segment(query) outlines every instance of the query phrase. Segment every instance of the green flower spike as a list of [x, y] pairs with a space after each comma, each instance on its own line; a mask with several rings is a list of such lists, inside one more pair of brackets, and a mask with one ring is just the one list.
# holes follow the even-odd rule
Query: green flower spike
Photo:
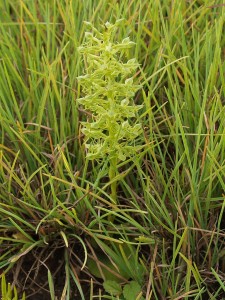
[[83, 45], [79, 47], [79, 51], [83, 56], [86, 68], [85, 75], [78, 77], [84, 97], [77, 99], [78, 103], [84, 106], [85, 110], [92, 114], [92, 120], [88, 122], [82, 122], [82, 132], [85, 137], [85, 144], [87, 151], [87, 158], [91, 160], [98, 160], [108, 157], [109, 163], [109, 177], [112, 182], [111, 187], [111, 195], [112, 199], [116, 204], [116, 182], [113, 180], [117, 173], [117, 166], [119, 161], [123, 161], [132, 156], [142, 147], [135, 145], [135, 139], [141, 132], [141, 125], [136, 122], [136, 113], [142, 106], [134, 105], [133, 100], [134, 94], [142, 87], [133, 83], [133, 76], [139, 65], [134, 58], [125, 62], [127, 51], [136, 44], [128, 37], [119, 42], [114, 42], [116, 31], [123, 20], [118, 20], [115, 24], [105, 23], [104, 29], [103, 33], [99, 32], [91, 23], [85, 22], [92, 32], [85, 32], [85, 41]]

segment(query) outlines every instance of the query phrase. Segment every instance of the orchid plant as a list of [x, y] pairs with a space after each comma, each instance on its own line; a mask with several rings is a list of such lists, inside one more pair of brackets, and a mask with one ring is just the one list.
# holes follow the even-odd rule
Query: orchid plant
[[78, 103], [82, 105], [87, 112], [91, 113], [91, 120], [82, 123], [82, 132], [85, 137], [85, 146], [87, 150], [87, 158], [91, 160], [96, 160], [108, 158], [109, 165], [109, 169], [108, 173], [111, 184], [111, 197], [113, 202], [117, 203], [117, 184], [115, 180], [118, 170], [118, 163], [136, 154], [141, 147], [135, 144], [135, 139], [141, 132], [141, 124], [137, 122], [137, 112], [143, 106], [134, 104], [133, 100], [134, 94], [142, 87], [133, 82], [135, 72], [139, 65], [135, 59], [126, 59], [128, 50], [136, 44], [128, 37], [119, 42], [115, 42], [117, 29], [123, 20], [119, 20], [114, 24], [106, 22], [101, 33], [90, 22], [85, 22], [90, 31], [85, 33], [85, 40], [82, 46], [78, 48], [79, 52], [83, 55], [85, 67], [85, 74], [78, 78], [84, 97], [77, 99]]

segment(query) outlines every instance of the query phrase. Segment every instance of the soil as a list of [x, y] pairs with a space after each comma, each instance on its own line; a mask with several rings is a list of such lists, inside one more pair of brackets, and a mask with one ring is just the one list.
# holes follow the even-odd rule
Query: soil
[[[54, 245], [42, 248], [30, 252], [21, 258], [6, 275], [6, 280], [14, 286], [15, 284], [20, 300], [24, 291], [27, 300], [50, 300], [51, 296], [49, 291], [48, 270], [50, 270], [54, 284], [54, 288], [55, 300], [61, 300], [62, 295], [65, 285], [66, 280], [65, 261], [65, 245], [58, 246]], [[69, 252], [70, 265], [72, 268], [74, 276], [77, 278], [81, 285], [83, 290], [87, 292], [86, 298], [90, 300], [89, 288], [90, 290], [90, 278], [85, 272], [81, 272], [80, 264], [83, 256], [82, 250], [79, 246], [74, 253]], [[70, 299], [77, 300], [81, 298], [77, 287], [74, 280], [70, 280], [70, 288], [71, 292]], [[77, 256], [78, 260], [75, 259]]]

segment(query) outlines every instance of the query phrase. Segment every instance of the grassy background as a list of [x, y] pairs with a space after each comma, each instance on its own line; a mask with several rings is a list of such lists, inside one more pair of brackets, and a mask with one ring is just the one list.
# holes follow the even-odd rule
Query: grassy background
[[[40, 292], [36, 284], [43, 284], [39, 278], [47, 276], [46, 299], [102, 299], [128, 299], [122, 291], [107, 293], [108, 289], [103, 283], [108, 279], [118, 282], [120, 287], [128, 286], [131, 281], [136, 283], [143, 299], [225, 299], [225, 257], [224, 246], [225, 232], [224, 211], [225, 171], [225, 120], [224, 116], [225, 90], [225, 45], [224, 32], [225, 8], [220, 1], [140, 0], [107, 1], [57, 0], [40, 1], [20, 0], [1, 0], [0, 5], [0, 231], [0, 272], [6, 272], [20, 291], [25, 290], [27, 295], [31, 294], [31, 280], [36, 293]], [[83, 64], [76, 48], [82, 43], [85, 30], [84, 20], [92, 22], [98, 28], [107, 21], [113, 22], [121, 17], [126, 20], [118, 32], [118, 41], [128, 36], [137, 43], [130, 53], [130, 58], [135, 57], [142, 66], [135, 79], [144, 86], [135, 97], [135, 103], [145, 105], [139, 116], [143, 127], [143, 134], [139, 138], [140, 144], [146, 144], [145, 151], [120, 166], [118, 197], [119, 203], [116, 208], [110, 201], [109, 186], [104, 164], [91, 163], [86, 161], [79, 122], [87, 117], [75, 101], [81, 94], [76, 77], [83, 74]], [[38, 299], [36, 295], [29, 299]]]

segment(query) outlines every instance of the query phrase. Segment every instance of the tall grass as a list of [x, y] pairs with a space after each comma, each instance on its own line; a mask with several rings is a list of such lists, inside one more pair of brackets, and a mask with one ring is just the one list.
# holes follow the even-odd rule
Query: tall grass
[[[46, 1], [6, 0], [0, 2], [0, 236], [0, 269], [17, 288], [18, 293], [25, 291], [28, 299], [37, 299], [39, 291], [45, 291], [48, 298], [75, 299], [223, 299], [225, 295], [224, 211], [225, 171], [225, 121], [224, 117], [225, 91], [225, 45], [224, 32], [225, 8], [220, 1], [170, 1], [150, 0], [72, 1], [52, 0]], [[138, 113], [143, 130], [136, 143], [146, 146], [133, 158], [125, 161], [118, 166], [117, 206], [110, 201], [110, 184], [107, 174], [107, 161], [97, 164], [87, 160], [79, 123], [89, 117], [75, 101], [83, 95], [76, 78], [84, 73], [84, 66], [77, 48], [82, 44], [85, 28], [83, 21], [90, 21], [98, 28], [107, 21], [112, 23], [121, 18], [125, 19], [118, 32], [118, 41], [128, 36], [137, 44], [129, 53], [130, 58], [135, 57], [141, 66], [136, 75], [136, 84], [141, 83], [144, 88], [135, 95], [135, 103], [144, 107]]]

